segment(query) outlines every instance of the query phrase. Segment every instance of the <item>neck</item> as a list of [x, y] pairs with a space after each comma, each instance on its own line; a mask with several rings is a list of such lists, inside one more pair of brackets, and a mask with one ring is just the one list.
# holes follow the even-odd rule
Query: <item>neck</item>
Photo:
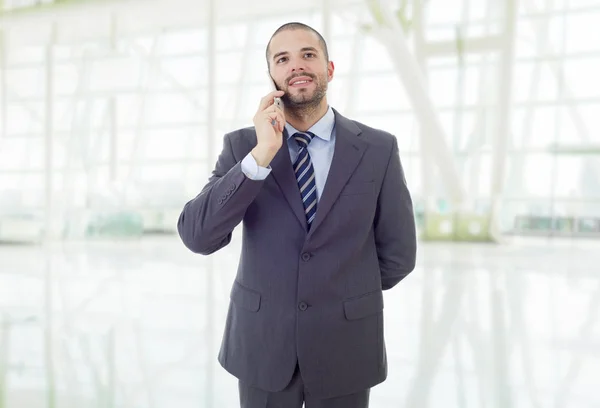
[[305, 132], [320, 120], [328, 112], [328, 105], [325, 97], [317, 106], [305, 106], [290, 108], [285, 107], [285, 115], [286, 121], [298, 131]]

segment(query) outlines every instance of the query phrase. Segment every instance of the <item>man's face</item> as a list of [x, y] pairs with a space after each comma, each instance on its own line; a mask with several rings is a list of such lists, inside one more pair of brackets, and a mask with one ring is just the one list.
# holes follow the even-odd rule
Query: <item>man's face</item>
[[333, 63], [327, 61], [317, 35], [309, 30], [296, 29], [283, 31], [277, 34], [271, 41], [269, 52], [269, 68], [271, 76], [274, 80], [278, 89], [283, 90], [285, 94], [282, 99], [286, 107], [317, 106], [326, 95], [328, 82], [332, 80], [334, 68]]

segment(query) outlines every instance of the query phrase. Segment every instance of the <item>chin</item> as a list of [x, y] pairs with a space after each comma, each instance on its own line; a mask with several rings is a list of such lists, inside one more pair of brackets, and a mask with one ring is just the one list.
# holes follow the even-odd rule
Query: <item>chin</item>
[[300, 103], [314, 102], [315, 97], [315, 93], [309, 93], [305, 91], [300, 91], [296, 93], [290, 93], [289, 96], [291, 101], [295, 103], [302, 104]]

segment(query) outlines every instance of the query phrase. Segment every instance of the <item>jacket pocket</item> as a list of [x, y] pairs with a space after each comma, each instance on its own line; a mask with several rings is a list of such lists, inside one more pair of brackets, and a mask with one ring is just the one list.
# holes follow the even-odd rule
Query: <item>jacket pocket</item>
[[376, 314], [383, 310], [384, 307], [382, 290], [371, 292], [357, 298], [349, 299], [344, 302], [344, 309], [345, 315], [348, 320], [354, 320], [359, 319]]
[[257, 312], [259, 310], [261, 301], [261, 296], [259, 293], [247, 288], [243, 286], [235, 280], [230, 294], [230, 298], [236, 305], [253, 312]]

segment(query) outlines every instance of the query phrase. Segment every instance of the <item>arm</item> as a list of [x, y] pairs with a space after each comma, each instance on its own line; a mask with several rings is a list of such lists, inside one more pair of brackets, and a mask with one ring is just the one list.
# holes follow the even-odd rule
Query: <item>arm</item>
[[185, 205], [178, 221], [178, 232], [185, 246], [193, 252], [207, 255], [215, 252], [229, 244], [234, 229], [242, 220], [248, 206], [252, 203], [262, 186], [265, 174], [262, 179], [252, 180], [244, 174], [243, 162], [236, 162], [231, 143], [231, 134], [224, 136], [223, 148], [209, 181], [199, 195]]
[[229, 244], [234, 229], [242, 220], [249, 206], [257, 196], [268, 173], [266, 168], [282, 145], [282, 133], [286, 122], [282, 111], [274, 106], [274, 97], [281, 97], [284, 91], [274, 91], [261, 99], [258, 110], [253, 119], [257, 140], [257, 144], [247, 158], [238, 162], [235, 157], [231, 139], [234, 132], [225, 136], [222, 150], [211, 178], [198, 196], [186, 204], [178, 220], [178, 232], [183, 242], [191, 251], [207, 255], [215, 252]]
[[377, 212], [375, 218], [375, 238], [378, 254], [383, 291], [392, 288], [412, 271], [414, 270], [416, 258], [416, 230], [412, 202], [406, 183], [403, 170], [400, 161], [397, 139], [394, 137], [391, 152], [378, 201]]

